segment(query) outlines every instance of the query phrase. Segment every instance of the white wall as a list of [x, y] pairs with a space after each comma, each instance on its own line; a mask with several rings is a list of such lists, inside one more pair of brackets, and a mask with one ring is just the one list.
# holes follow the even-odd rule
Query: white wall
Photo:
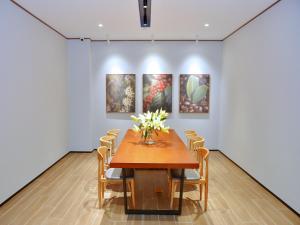
[[66, 41], [61, 37], [7, 0], [2, 0], [0, 4], [0, 125], [0, 203], [13, 194], [66, 153], [67, 133], [67, 93], [66, 89], [67, 75]]
[[[173, 111], [167, 124], [178, 131], [183, 139], [183, 130], [188, 129], [195, 129], [202, 135], [206, 137], [208, 147], [213, 148], [218, 148], [217, 136], [219, 109], [219, 83], [221, 67], [222, 47], [222, 42], [202, 42], [197, 44], [193, 42], [112, 42], [109, 44], [105, 42], [92, 42], [90, 49], [88, 41], [70, 41], [69, 46], [69, 53], [72, 54], [69, 66], [73, 72], [70, 75], [71, 83], [75, 86], [71, 96], [71, 103], [77, 101], [77, 105], [71, 108], [71, 116], [77, 119], [71, 120], [71, 127], [77, 127], [73, 131], [70, 145], [73, 150], [85, 150], [98, 147], [98, 138], [105, 134], [108, 129], [115, 128], [120, 128], [123, 135], [127, 129], [131, 128], [133, 124], [130, 119], [130, 114], [114, 113], [106, 113], [105, 86], [106, 73], [132, 73], [136, 74], [136, 113], [142, 113], [142, 77], [143, 73], [169, 73], [173, 74]], [[210, 110], [210, 114], [180, 114], [178, 106], [178, 93], [179, 73], [207, 73], [211, 75]], [[88, 51], [91, 50], [92, 56], [92, 85], [90, 94], [88, 89], [90, 77], [88, 73], [88, 64], [83, 58], [87, 59]], [[85, 135], [90, 132], [91, 125], [93, 131], [92, 142]], [[92, 112], [90, 115], [88, 103], [91, 98]], [[83, 120], [92, 121], [92, 125], [83, 124]], [[76, 112], [75, 107], [81, 112]], [[78, 63], [82, 60], [85, 63]], [[81, 55], [84, 51], [84, 57]], [[78, 138], [84, 136], [87, 138]], [[78, 78], [81, 82], [77, 82]]]
[[86, 40], [82, 42], [75, 40], [69, 40], [68, 43], [68, 68], [69, 74], [68, 78], [69, 102], [69, 142], [68, 149], [71, 151], [87, 151], [93, 149], [92, 138], [93, 135], [92, 130], [92, 94], [92, 88], [91, 84], [92, 80], [91, 61], [91, 47], [90, 40]]
[[286, 0], [279, 3], [242, 29], [224, 43], [222, 79], [221, 84], [221, 110], [220, 149], [264, 185], [297, 211], [300, 212], [300, 181], [299, 177], [300, 165], [300, 149], [299, 145], [300, 135], [299, 127], [300, 105], [299, 97], [300, 71], [300, 0]]

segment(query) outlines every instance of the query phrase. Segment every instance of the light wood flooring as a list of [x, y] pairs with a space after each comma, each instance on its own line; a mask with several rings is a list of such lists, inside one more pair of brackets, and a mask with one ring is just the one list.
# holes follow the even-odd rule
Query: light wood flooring
[[[199, 206], [199, 193], [195, 187], [186, 187], [184, 192], [183, 211], [182, 216], [162, 216], [124, 215], [123, 198], [121, 186], [109, 190], [106, 194], [107, 199], [102, 209], [98, 209], [97, 192], [97, 165], [96, 152], [92, 153], [72, 153], [68, 155], [0, 208], [0, 225], [121, 225], [125, 224], [148, 225], [160, 225], [173, 224], [190, 225], [194, 224], [213, 225], [221, 225], [225, 224], [232, 225], [281, 225], [300, 224], [300, 218], [275, 198], [219, 152], [211, 152], [210, 161], [210, 174], [208, 210], [203, 213], [203, 202]], [[149, 208], [159, 206], [168, 207], [167, 190], [164, 171], [155, 171], [140, 171], [136, 172], [137, 194], [137, 207]], [[158, 183], [163, 187], [163, 193], [155, 193], [154, 190]]]

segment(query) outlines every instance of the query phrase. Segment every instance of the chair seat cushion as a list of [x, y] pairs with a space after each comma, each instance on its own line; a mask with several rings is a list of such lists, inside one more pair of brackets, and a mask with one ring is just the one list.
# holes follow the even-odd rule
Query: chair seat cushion
[[[197, 170], [193, 169], [185, 169], [185, 180], [199, 180], [200, 178], [199, 172]], [[172, 178], [176, 179], [180, 179], [181, 174], [181, 170], [177, 169], [173, 170], [172, 168], [171, 173]]]
[[[122, 176], [122, 168], [109, 168], [105, 173], [105, 177], [108, 179], [120, 179], [124, 178]], [[126, 178], [132, 178], [134, 177], [134, 173], [133, 169], [125, 169]]]

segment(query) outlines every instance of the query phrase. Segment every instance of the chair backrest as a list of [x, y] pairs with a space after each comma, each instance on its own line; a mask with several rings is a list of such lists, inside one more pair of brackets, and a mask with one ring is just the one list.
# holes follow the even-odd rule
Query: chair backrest
[[119, 133], [112, 131], [107, 131], [107, 135], [109, 135], [113, 136], [117, 138]]
[[187, 135], [196, 134], [196, 131], [192, 130], [185, 130], [184, 132], [187, 137]]
[[188, 149], [190, 150], [192, 149], [192, 145], [191, 138], [197, 136], [197, 133], [196, 132], [191, 130], [187, 130], [186, 132], [185, 130], [185, 135], [187, 139], [187, 141]]
[[120, 129], [119, 129], [114, 128], [110, 130], [106, 133], [113, 133], [117, 135], [120, 133]]
[[205, 140], [204, 137], [200, 136], [194, 136], [190, 138], [191, 140], [191, 148], [194, 150], [198, 149], [196, 148], [204, 147]]
[[112, 147], [112, 139], [116, 137], [109, 135], [105, 136], [100, 137], [100, 146], [105, 146], [109, 149], [113, 148]]
[[118, 134], [121, 130], [122, 129], [114, 128], [112, 129], [111, 130], [111, 131], [118, 132]]
[[199, 169], [200, 175], [201, 177], [205, 176], [206, 181], [208, 178], [208, 174], [209, 150], [202, 146], [201, 148], [201, 141], [197, 142], [199, 143], [195, 142], [194, 146], [195, 148], [193, 149], [197, 150], [199, 163]]
[[98, 176], [99, 178], [103, 176], [104, 176], [105, 168], [105, 163], [107, 155], [107, 147], [105, 146], [101, 146], [97, 149], [98, 165]]
[[197, 133], [189, 133], [185, 134], [187, 139], [191, 139], [189, 138], [193, 137], [197, 136]]

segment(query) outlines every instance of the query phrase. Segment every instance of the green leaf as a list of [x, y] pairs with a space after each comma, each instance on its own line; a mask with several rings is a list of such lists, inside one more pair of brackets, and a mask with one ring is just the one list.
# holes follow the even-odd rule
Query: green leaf
[[140, 128], [134, 124], [133, 126], [133, 130], [136, 132], [139, 132], [140, 130]]
[[201, 101], [206, 95], [208, 90], [208, 86], [204, 85], [203, 85], [196, 87], [196, 88], [193, 93], [191, 99], [192, 103], [197, 103]]
[[199, 78], [195, 76], [191, 75], [188, 80], [186, 86], [186, 91], [188, 98], [190, 98], [191, 100], [193, 93], [198, 86], [199, 88]]
[[140, 119], [133, 115], [131, 115], [131, 119], [135, 122], [140, 122]]
[[164, 100], [164, 94], [162, 92], [158, 92], [153, 99], [151, 105], [150, 104], [150, 109], [152, 112], [156, 111], [156, 110], [161, 108], [163, 104]]
[[170, 86], [168, 87], [164, 90], [165, 99], [166, 103], [171, 103], [172, 101], [172, 89]]

